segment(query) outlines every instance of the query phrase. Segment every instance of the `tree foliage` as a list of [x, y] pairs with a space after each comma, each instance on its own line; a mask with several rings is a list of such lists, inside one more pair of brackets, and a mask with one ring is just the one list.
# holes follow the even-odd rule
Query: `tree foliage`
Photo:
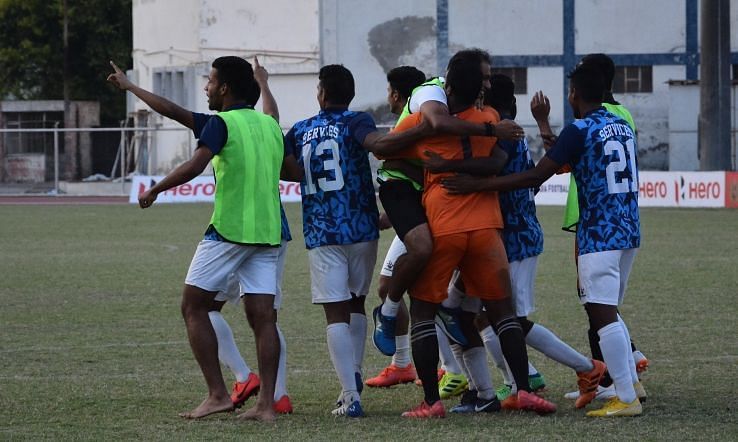
[[[63, 0], [0, 0], [0, 99], [62, 99], [64, 82], [63, 55]], [[71, 100], [86, 100], [99, 101], [101, 105], [101, 119], [103, 124], [110, 124], [125, 117], [125, 95], [111, 88], [105, 80], [110, 70], [108, 60], [114, 59], [124, 66], [131, 66], [132, 34], [132, 11], [131, 0], [68, 0], [69, 89]]]

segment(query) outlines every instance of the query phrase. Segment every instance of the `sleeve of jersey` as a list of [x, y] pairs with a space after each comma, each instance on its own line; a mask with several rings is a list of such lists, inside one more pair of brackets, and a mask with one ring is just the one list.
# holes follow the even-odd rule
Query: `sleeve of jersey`
[[292, 155], [299, 159], [300, 154], [297, 150], [295, 135], [295, 129], [293, 126], [287, 133], [284, 137], [284, 148], [285, 156]]
[[443, 105], [447, 105], [447, 98], [443, 89], [435, 85], [430, 86], [425, 86], [421, 87], [414, 93], [412, 95], [410, 100], [409, 109], [411, 113], [418, 113], [422, 104], [428, 101], [436, 101], [442, 103]]
[[214, 115], [210, 114], [206, 114], [194, 112], [192, 113], [194, 124], [192, 131], [195, 138], [200, 139], [203, 129], [207, 123]]
[[219, 117], [217, 118], [210, 118], [202, 129], [198, 144], [198, 147], [207, 147], [216, 156], [223, 148], [227, 140], [227, 128], [224, 121]]
[[357, 142], [361, 145], [368, 134], [377, 131], [376, 124], [370, 115], [361, 111], [360, 113], [349, 122], [349, 131]]
[[563, 129], [558, 138], [555, 145], [548, 150], [546, 156], [558, 164], [563, 166], [572, 162], [580, 157], [584, 148], [583, 132], [573, 124], [569, 124]]

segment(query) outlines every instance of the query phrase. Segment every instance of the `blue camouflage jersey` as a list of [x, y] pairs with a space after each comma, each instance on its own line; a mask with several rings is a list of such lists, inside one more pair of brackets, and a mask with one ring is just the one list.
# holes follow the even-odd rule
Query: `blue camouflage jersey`
[[[539, 255], [543, 250], [543, 232], [536, 215], [536, 207], [534, 197], [538, 189], [528, 188], [499, 193], [499, 201], [504, 221], [503, 240], [509, 262], [518, 261]], [[504, 150], [509, 158], [507, 163], [499, 175], [502, 176], [526, 171], [535, 167], [529, 151], [527, 142], [524, 138], [518, 141], [498, 141], [498, 147]]]
[[304, 176], [301, 185], [303, 216], [303, 230], [307, 249], [328, 245], [345, 245], [375, 240], [379, 237], [377, 205], [368, 155], [362, 144], [367, 134], [377, 130], [371, 117], [367, 113], [350, 111], [344, 108], [322, 110], [318, 115], [296, 123], [285, 137], [285, 150], [293, 153], [304, 170]]
[[547, 156], [559, 165], [570, 163], [577, 185], [580, 216], [576, 234], [580, 255], [603, 251], [636, 248], [640, 246], [640, 232], [638, 199], [637, 148], [633, 131], [626, 121], [601, 107], [586, 114], [582, 119], [574, 121], [563, 129], [555, 145], [547, 152]]

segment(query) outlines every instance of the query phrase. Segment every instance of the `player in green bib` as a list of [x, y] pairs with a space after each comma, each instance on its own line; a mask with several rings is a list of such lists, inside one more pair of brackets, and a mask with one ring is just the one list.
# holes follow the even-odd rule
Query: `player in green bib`
[[252, 109], [259, 98], [260, 90], [251, 65], [240, 57], [229, 56], [215, 59], [205, 88], [210, 110], [218, 111], [217, 116], [190, 112], [129, 82], [117, 67], [108, 79], [121, 89], [130, 91], [160, 113], [175, 120], [192, 129], [199, 143], [191, 158], [139, 196], [139, 206], [149, 208], [160, 193], [189, 181], [202, 173], [211, 161], [215, 172], [216, 184], [213, 215], [193, 258], [185, 282], [182, 303], [182, 313], [186, 324], [190, 345], [208, 386], [208, 397], [193, 410], [180, 414], [186, 418], [200, 418], [210, 414], [233, 410], [233, 402], [224, 382], [218, 357], [218, 342], [208, 313], [215, 307], [217, 294], [226, 290], [230, 276], [238, 280], [249, 323], [254, 331], [261, 384], [261, 393], [255, 406], [239, 416], [245, 419], [271, 421], [275, 420], [274, 393], [280, 349], [274, 301], [277, 290], [277, 267], [282, 233], [278, 185], [284, 153], [282, 133], [275, 119]]

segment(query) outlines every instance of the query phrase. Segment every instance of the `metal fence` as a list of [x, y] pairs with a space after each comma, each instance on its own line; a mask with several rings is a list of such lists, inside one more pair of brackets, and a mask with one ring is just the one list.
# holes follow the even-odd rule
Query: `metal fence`
[[[108, 128], [62, 128], [56, 127], [31, 129], [27, 128], [0, 128], [0, 134], [3, 138], [4, 153], [12, 155], [36, 153], [47, 155], [48, 145], [47, 135], [51, 134], [53, 141], [51, 155], [51, 161], [53, 165], [53, 194], [59, 194], [60, 168], [61, 161], [60, 154], [63, 144], [62, 136], [70, 133], [79, 134], [84, 133], [89, 134], [100, 133], [119, 134], [118, 146], [113, 165], [110, 170], [109, 180], [120, 180], [122, 193], [125, 193], [125, 178], [130, 171], [149, 173], [148, 161], [149, 153], [156, 148], [155, 138], [151, 135], [157, 132], [168, 131], [190, 132], [188, 128], [180, 127], [130, 127]], [[96, 146], [91, 144], [91, 155], [95, 155]], [[23, 135], [26, 135], [26, 143], [23, 143]], [[42, 141], [41, 146], [33, 141]]]

